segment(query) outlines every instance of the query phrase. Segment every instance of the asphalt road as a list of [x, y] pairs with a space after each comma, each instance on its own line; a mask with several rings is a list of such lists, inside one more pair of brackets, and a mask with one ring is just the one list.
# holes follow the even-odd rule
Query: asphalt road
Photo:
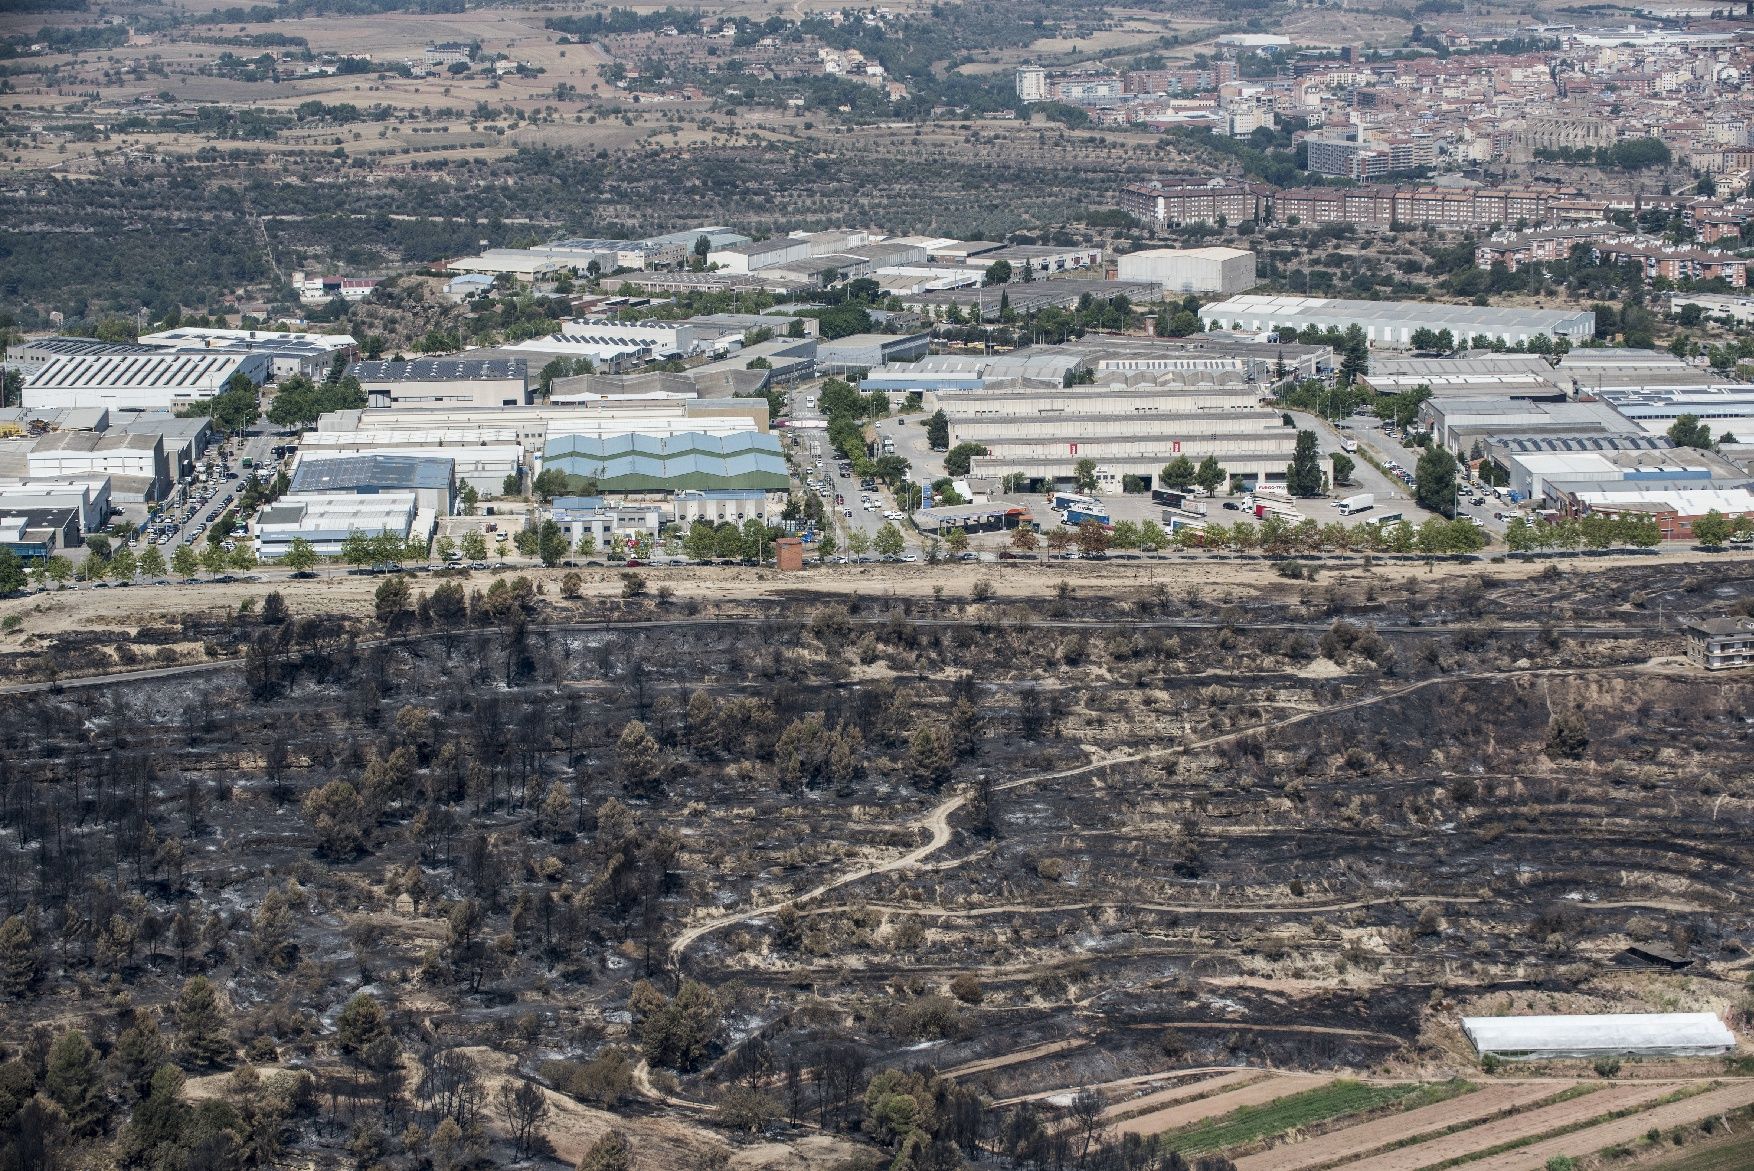
[[[217, 484], [214, 494], [205, 505], [200, 506], [169, 540], [159, 547], [167, 558], [179, 545], [196, 543], [203, 535], [196, 532], [203, 522], [210, 526], [235, 500], [242, 489], [242, 458], [252, 459], [252, 469], [266, 465], [273, 471], [274, 462], [270, 454], [279, 437], [267, 432], [260, 432], [214, 444], [202, 458], [202, 464], [224, 457], [229, 462], [231, 471], [238, 474], [239, 479], [221, 479]], [[190, 487], [191, 499], [198, 489], [192, 480]]]
[[[799, 444], [796, 450], [800, 464], [830, 482], [832, 495], [822, 502], [835, 521], [838, 540], [842, 542], [849, 531], [857, 529], [872, 537], [885, 522], [882, 511], [895, 508], [894, 501], [879, 484], [872, 509], [863, 508], [859, 499], [862, 490], [857, 477], [840, 473], [825, 429], [801, 428], [795, 431]], [[819, 383], [813, 381], [795, 386], [791, 393], [791, 417], [792, 421], [824, 419], [821, 411], [807, 406], [818, 394]], [[810, 467], [818, 457], [823, 462], [820, 471]], [[834, 495], [842, 496], [844, 503], [835, 504]], [[843, 514], [848, 508], [853, 513], [850, 519]]]

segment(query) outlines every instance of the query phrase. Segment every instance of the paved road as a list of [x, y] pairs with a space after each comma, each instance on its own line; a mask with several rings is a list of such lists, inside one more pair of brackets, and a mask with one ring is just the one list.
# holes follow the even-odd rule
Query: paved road
[[[831, 483], [833, 493], [843, 497], [844, 504], [835, 504], [833, 495], [823, 501], [834, 520], [844, 550], [844, 536], [852, 529], [863, 531], [868, 537], [874, 535], [884, 522], [882, 510], [894, 508], [894, 501], [880, 485], [877, 492], [878, 501], [872, 509], [862, 508], [859, 499], [861, 490], [857, 476], [841, 475], [836, 466], [836, 457], [825, 430], [798, 429], [799, 445], [796, 449], [800, 464], [809, 471], [815, 459], [820, 458], [823, 465], [818, 474]], [[819, 394], [819, 381], [810, 381], [794, 387], [791, 393], [790, 417], [794, 420], [823, 420], [822, 412], [807, 405]], [[842, 512], [849, 508], [854, 515], [849, 519]]]
[[[159, 547], [167, 558], [181, 544], [196, 544], [204, 534], [197, 535], [196, 530], [202, 523], [211, 525], [237, 497], [242, 489], [242, 458], [250, 458], [253, 468], [267, 466], [271, 472], [277, 466], [269, 453], [280, 437], [264, 431], [216, 443], [204, 456], [202, 462], [220, 461], [229, 462], [231, 472], [239, 474], [239, 479], [222, 479], [216, 484], [214, 494], [206, 504], [199, 507], [170, 540]], [[190, 481], [191, 498], [198, 489], [194, 481]]]

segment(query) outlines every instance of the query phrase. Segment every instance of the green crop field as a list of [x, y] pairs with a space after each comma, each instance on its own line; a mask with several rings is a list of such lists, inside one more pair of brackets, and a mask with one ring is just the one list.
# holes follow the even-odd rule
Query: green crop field
[[1650, 1171], [1743, 1171], [1754, 1166], [1754, 1137], [1744, 1137], [1678, 1156], [1671, 1160], [1651, 1165]]
[[1397, 1104], [1404, 1108], [1426, 1105], [1470, 1091], [1475, 1087], [1464, 1082], [1375, 1085], [1342, 1079], [1331, 1084], [1256, 1106], [1243, 1107], [1222, 1116], [1158, 1136], [1159, 1149], [1190, 1155], [1231, 1149], [1320, 1122]]

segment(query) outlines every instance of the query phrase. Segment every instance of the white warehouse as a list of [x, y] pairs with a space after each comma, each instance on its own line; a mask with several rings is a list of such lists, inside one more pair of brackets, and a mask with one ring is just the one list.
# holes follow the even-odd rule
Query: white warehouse
[[283, 557], [294, 539], [308, 540], [318, 556], [339, 557], [344, 541], [355, 531], [371, 538], [388, 534], [404, 540], [411, 535], [418, 510], [417, 496], [412, 491], [365, 495], [343, 494], [287, 495], [260, 510], [253, 529], [257, 557], [268, 562]]
[[1227, 296], [1245, 291], [1258, 285], [1255, 254], [1250, 250], [1224, 247], [1203, 247], [1188, 249], [1151, 249], [1121, 255], [1118, 259], [1118, 280], [1158, 282], [1166, 295], [1216, 293]]
[[1360, 327], [1371, 345], [1399, 348], [1410, 347], [1413, 333], [1421, 329], [1446, 330], [1459, 342], [1481, 336], [1502, 340], [1508, 345], [1523, 344], [1538, 336], [1562, 337], [1575, 344], [1595, 337], [1595, 315], [1589, 310], [1568, 311], [1397, 301], [1380, 301], [1244, 294], [1203, 306], [1198, 313], [1206, 328], [1284, 334], [1313, 326], [1318, 329]]
[[1632, 1013], [1620, 1014], [1472, 1017], [1462, 1018], [1462, 1028], [1479, 1053], [1514, 1059], [1591, 1058], [1602, 1056], [1700, 1056], [1727, 1053], [1735, 1048], [1735, 1036], [1714, 1013]]

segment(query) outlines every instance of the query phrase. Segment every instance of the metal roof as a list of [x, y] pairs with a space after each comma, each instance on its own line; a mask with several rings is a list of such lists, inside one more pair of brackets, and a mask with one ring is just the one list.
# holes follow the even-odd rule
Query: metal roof
[[1301, 319], [1323, 320], [1349, 318], [1435, 328], [1459, 325], [1489, 329], [1554, 329], [1577, 326], [1585, 317], [1593, 323], [1594, 313], [1588, 310], [1565, 311], [1408, 301], [1372, 300], [1244, 294], [1201, 307], [1200, 317], [1211, 319], [1266, 317], [1288, 324]]
[[454, 460], [442, 457], [371, 453], [358, 455], [309, 457], [300, 461], [292, 479], [291, 491], [295, 493], [372, 492], [383, 490], [446, 489], [451, 485]]
[[406, 361], [371, 361], [356, 363], [347, 371], [363, 383], [437, 381], [527, 379], [527, 362], [523, 359], [487, 359], [440, 358]]
[[218, 350], [186, 353], [152, 348], [144, 352], [130, 348], [128, 353], [62, 356], [51, 359], [28, 376], [32, 389], [115, 388], [206, 389], [219, 387], [248, 357], [240, 351]]

